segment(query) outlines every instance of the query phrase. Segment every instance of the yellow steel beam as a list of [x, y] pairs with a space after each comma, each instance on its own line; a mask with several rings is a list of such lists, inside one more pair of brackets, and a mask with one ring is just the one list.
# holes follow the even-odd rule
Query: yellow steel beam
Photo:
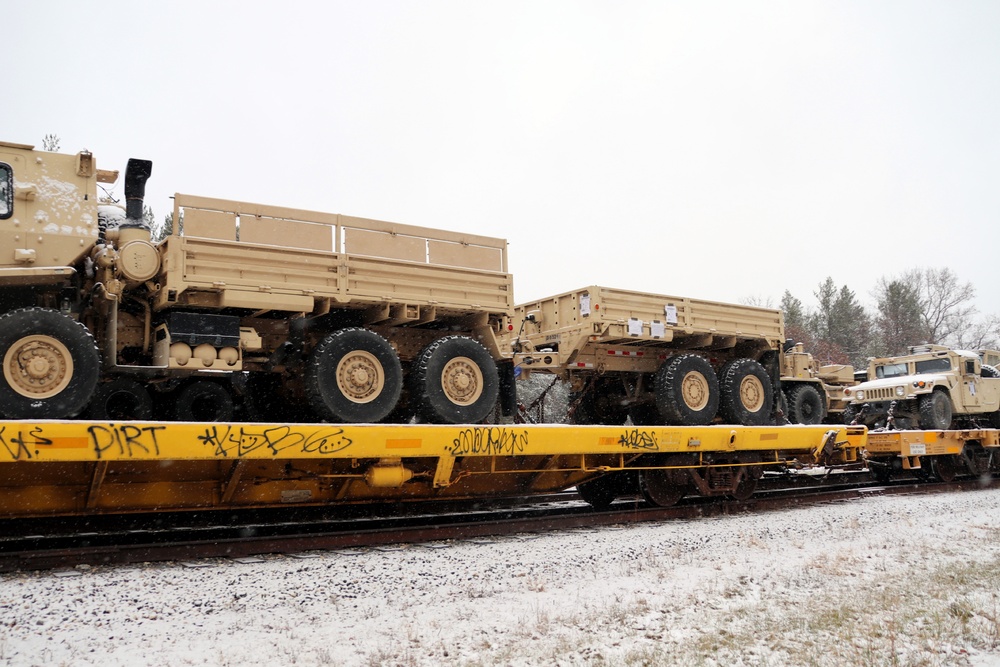
[[[778, 427], [704, 426], [696, 427], [658, 426], [631, 427], [613, 426], [522, 425], [377, 425], [210, 423], [49, 421], [0, 421], [0, 463], [178, 460], [319, 459], [507, 457], [505, 456], [679, 453], [769, 451], [796, 452], [814, 456], [836, 444], [838, 451], [865, 447], [866, 431], [858, 427], [789, 425]], [[450, 465], [439, 468], [436, 481], [441, 482], [450, 474]]]

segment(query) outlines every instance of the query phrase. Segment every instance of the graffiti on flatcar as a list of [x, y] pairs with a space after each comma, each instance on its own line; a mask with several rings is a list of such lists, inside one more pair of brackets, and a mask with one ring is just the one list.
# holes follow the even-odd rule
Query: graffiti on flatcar
[[139, 426], [131, 424], [113, 425], [94, 424], [87, 428], [91, 443], [97, 458], [101, 459], [107, 455], [114, 455], [118, 458], [146, 458], [160, 455], [160, 448], [157, 433], [166, 429], [166, 426]]
[[619, 445], [630, 449], [659, 451], [659, 445], [657, 441], [656, 432], [651, 430], [632, 429], [626, 431], [618, 440]]
[[477, 427], [462, 430], [454, 440], [450, 449], [451, 454], [455, 456], [474, 455], [514, 455], [522, 453], [529, 443], [528, 431], [524, 429], [514, 429], [490, 427]]
[[31, 460], [38, 452], [38, 447], [45, 447], [52, 444], [51, 440], [42, 436], [39, 428], [33, 428], [26, 431], [21, 429], [9, 433], [7, 427], [0, 427], [0, 443], [6, 451], [12, 461]]
[[275, 457], [289, 450], [298, 450], [306, 454], [329, 455], [345, 450], [353, 444], [353, 440], [347, 436], [343, 428], [335, 427], [326, 429], [303, 431], [296, 430], [289, 426], [279, 426], [260, 429], [252, 426], [223, 426], [213, 425], [207, 427], [202, 435], [197, 438], [203, 445], [213, 448], [213, 455], [227, 457], [246, 457], [266, 447]]

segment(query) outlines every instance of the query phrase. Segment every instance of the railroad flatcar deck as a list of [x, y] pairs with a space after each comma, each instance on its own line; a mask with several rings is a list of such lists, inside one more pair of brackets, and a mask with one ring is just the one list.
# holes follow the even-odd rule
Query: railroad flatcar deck
[[735, 427], [731, 426], [657, 427], [535, 425], [374, 425], [51, 421], [0, 421], [0, 518], [171, 510], [367, 502], [396, 502], [430, 499], [520, 496], [566, 489], [613, 471], [691, 468], [709, 471], [771, 466], [857, 463], [867, 435], [863, 428], [830, 426]]

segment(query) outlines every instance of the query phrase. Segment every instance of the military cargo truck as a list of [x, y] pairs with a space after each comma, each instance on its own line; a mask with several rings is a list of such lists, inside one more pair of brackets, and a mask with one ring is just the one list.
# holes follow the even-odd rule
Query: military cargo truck
[[781, 367], [781, 385], [785, 404], [783, 411], [791, 423], [816, 424], [827, 422], [840, 423], [848, 404], [844, 388], [856, 384], [854, 367], [850, 365], [834, 364], [821, 365], [810, 353], [804, 351], [803, 344], [786, 344], [783, 353]]
[[993, 366], [981, 363], [983, 358], [1000, 359], [1000, 353], [987, 350], [976, 352], [957, 350], [938, 345], [911, 346], [907, 355], [871, 359], [869, 363], [867, 380], [844, 390], [850, 404], [844, 418], [848, 423], [855, 422], [873, 428], [941, 430], [953, 428], [976, 427], [1000, 428], [1000, 373]]
[[98, 204], [97, 183], [115, 183], [118, 172], [98, 170], [91, 152], [68, 155], [39, 151], [28, 145], [5, 143], [0, 144], [0, 392], [0, 415], [9, 418], [68, 418], [85, 413], [96, 418], [166, 418], [207, 421], [232, 419], [237, 407], [251, 417], [271, 412], [275, 417], [353, 422], [406, 419], [415, 414], [431, 422], [470, 423], [481, 421], [493, 410], [498, 394], [499, 333], [508, 326], [513, 303], [505, 240], [334, 214], [178, 194], [174, 198], [174, 231], [157, 244], [142, 223], [144, 189], [153, 165], [147, 160], [129, 160], [125, 176], [125, 208]]
[[570, 418], [576, 423], [622, 424], [629, 418], [637, 425], [656, 424], [703, 425], [718, 420], [731, 424], [760, 425], [774, 422], [774, 400], [779, 390], [780, 364], [784, 335], [782, 311], [778, 310], [592, 286], [515, 307], [512, 331], [503, 338], [520, 373], [550, 372], [571, 383]]

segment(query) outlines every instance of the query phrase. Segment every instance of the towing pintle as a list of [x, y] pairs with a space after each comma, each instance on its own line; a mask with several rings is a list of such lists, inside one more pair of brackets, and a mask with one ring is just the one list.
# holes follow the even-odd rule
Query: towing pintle
[[143, 218], [143, 207], [146, 181], [151, 175], [152, 161], [132, 158], [128, 160], [125, 177], [126, 217], [131, 221], [141, 222]]

